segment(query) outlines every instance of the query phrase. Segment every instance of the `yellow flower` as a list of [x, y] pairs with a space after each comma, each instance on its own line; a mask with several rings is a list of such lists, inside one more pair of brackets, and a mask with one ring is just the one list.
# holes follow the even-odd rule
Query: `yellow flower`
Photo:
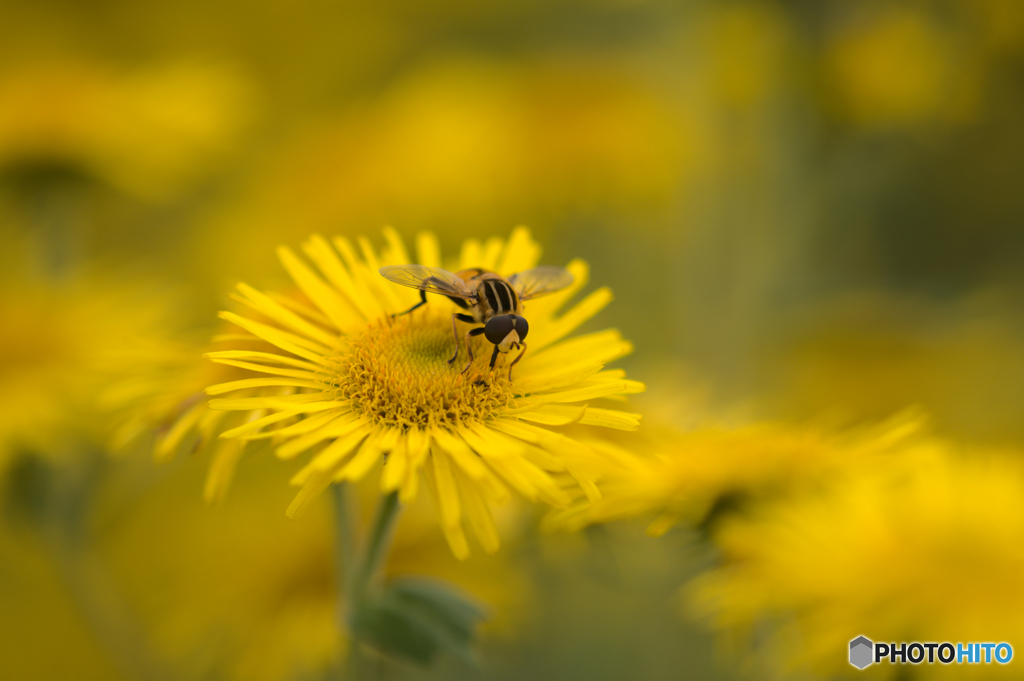
[[980, 79], [963, 53], [958, 55], [956, 42], [944, 33], [936, 22], [924, 12], [889, 7], [859, 22], [851, 22], [830, 44], [824, 60], [828, 81], [835, 88], [841, 113], [866, 127], [888, 128], [918, 125], [932, 121], [951, 122], [967, 117], [977, 106]]
[[[218, 438], [218, 434], [242, 426], [250, 415], [243, 411], [211, 410], [202, 391], [211, 384], [244, 379], [249, 373], [237, 367], [195, 361], [205, 352], [266, 352], [275, 348], [257, 337], [240, 334], [238, 327], [226, 323], [223, 329], [209, 341], [201, 342], [180, 338], [165, 343], [160, 354], [145, 369], [121, 378], [102, 393], [103, 406], [114, 415], [110, 436], [110, 446], [115, 451], [122, 451], [134, 443], [149, 437], [154, 458], [158, 462], [169, 461], [182, 451], [191, 451], [197, 455], [211, 457], [212, 461], [204, 486], [203, 497], [210, 504], [220, 503], [225, 497], [247, 441], [237, 438]], [[257, 396], [260, 390], [238, 391], [236, 397]]]
[[[784, 674], [804, 668], [828, 677], [847, 669], [844, 646], [859, 634], [876, 641], [1020, 641], [1024, 633], [1019, 614], [1024, 605], [1020, 576], [1024, 570], [1024, 470], [1020, 452], [962, 451], [948, 443], [933, 442], [888, 462], [854, 466], [850, 475], [820, 493], [767, 505], [758, 514], [734, 518], [715, 537], [725, 556], [724, 564], [693, 581], [687, 590], [692, 608], [726, 633], [741, 636], [755, 628]], [[1005, 670], [979, 667], [975, 672], [997, 674]]]
[[235, 143], [252, 110], [251, 86], [230, 68], [196, 62], [177, 62], [121, 72], [102, 64], [85, 61], [31, 65], [7, 70], [0, 80], [0, 167], [39, 164], [66, 164], [107, 181], [122, 190], [149, 199], [164, 199], [175, 195], [208, 172]]
[[[404, 503], [416, 498], [421, 477], [437, 503], [443, 531], [456, 557], [470, 552], [462, 525], [465, 517], [485, 552], [497, 551], [499, 539], [489, 506], [506, 502], [514, 489], [528, 499], [562, 507], [571, 501], [562, 481], [569, 479], [592, 499], [599, 495], [595, 483], [610, 456], [551, 427], [575, 423], [631, 430], [638, 426], [639, 415], [589, 405], [590, 401], [642, 391], [643, 385], [603, 366], [633, 349], [615, 330], [592, 333], [567, 341], [562, 339], [611, 301], [610, 291], [600, 288], [560, 315], [557, 311], [587, 282], [587, 268], [580, 260], [568, 264], [575, 280], [571, 287], [530, 303], [526, 313], [531, 325], [529, 349], [510, 383], [506, 360], [488, 377], [489, 354], [482, 339], [474, 339], [476, 362], [465, 374], [447, 362], [455, 352], [450, 305], [439, 299], [406, 316], [391, 318], [419, 301], [418, 292], [387, 282], [377, 271], [381, 265], [412, 262], [396, 232], [386, 229], [387, 246], [379, 257], [367, 240], [359, 241], [359, 254], [347, 239], [314, 237], [303, 248], [315, 269], [284, 247], [279, 257], [303, 295], [271, 297], [241, 283], [239, 300], [270, 321], [266, 323], [226, 311], [221, 317], [276, 347], [274, 352], [237, 350], [209, 353], [216, 362], [269, 375], [213, 385], [206, 392], [214, 396], [210, 408], [245, 413], [245, 423], [220, 435], [224, 438], [273, 441], [278, 456], [289, 460], [315, 447], [315, 455], [291, 480], [302, 488], [287, 512], [292, 518], [333, 482], [359, 480], [387, 458], [381, 474], [382, 492], [397, 491]], [[483, 267], [506, 275], [535, 266], [541, 251], [525, 229], [515, 229], [509, 240], [467, 241], [452, 269]], [[443, 265], [434, 236], [420, 235], [417, 245], [419, 265]]]
[[553, 511], [544, 522], [550, 528], [578, 529], [586, 524], [655, 515], [647, 534], [659, 536], [681, 521], [698, 522], [722, 504], [749, 504], [755, 499], [775, 496], [818, 484], [856, 465], [868, 465], [909, 440], [921, 427], [921, 416], [907, 413], [877, 426], [838, 431], [819, 427], [764, 423], [735, 428], [708, 427], [685, 433], [661, 427], [644, 440], [646, 447], [632, 447], [644, 453], [632, 456], [613, 441], [595, 442], [591, 445], [614, 456], [616, 467], [608, 469], [601, 486], [602, 496], [599, 500], [578, 499], [571, 507]]
[[3, 339], [3, 352], [0, 356], [0, 469], [15, 452], [31, 451], [59, 460], [82, 453], [74, 448], [84, 442], [95, 445], [104, 442], [109, 415], [98, 398], [114, 383], [135, 372], [145, 372], [162, 353], [162, 344], [156, 332], [168, 321], [157, 290], [134, 278], [130, 283], [118, 277], [78, 271], [58, 281], [24, 275], [0, 283], [0, 335]]

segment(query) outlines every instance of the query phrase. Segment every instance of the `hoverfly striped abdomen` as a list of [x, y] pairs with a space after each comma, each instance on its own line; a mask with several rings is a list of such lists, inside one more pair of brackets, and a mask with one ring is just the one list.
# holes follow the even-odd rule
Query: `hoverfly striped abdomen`
[[519, 313], [520, 307], [518, 296], [510, 284], [502, 278], [495, 277], [493, 278], [486, 278], [481, 281], [477, 289], [477, 299], [486, 307], [481, 317], [485, 320], [498, 315]]

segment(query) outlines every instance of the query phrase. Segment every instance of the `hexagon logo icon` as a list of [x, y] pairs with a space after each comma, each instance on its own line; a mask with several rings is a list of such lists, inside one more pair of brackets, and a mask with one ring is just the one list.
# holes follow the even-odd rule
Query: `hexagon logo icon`
[[859, 636], [850, 642], [849, 647], [849, 663], [859, 669], [863, 669], [873, 663], [873, 642], [863, 636]]

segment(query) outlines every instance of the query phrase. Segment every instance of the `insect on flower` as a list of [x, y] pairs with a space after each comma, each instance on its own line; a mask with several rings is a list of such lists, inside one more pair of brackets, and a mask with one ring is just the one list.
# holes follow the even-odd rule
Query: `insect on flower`
[[566, 268], [551, 266], [540, 266], [506, 277], [480, 268], [472, 268], [453, 273], [440, 268], [418, 265], [382, 266], [379, 273], [392, 282], [420, 290], [421, 301], [408, 310], [392, 316], [408, 314], [427, 302], [426, 292], [442, 294], [468, 313], [452, 313], [452, 327], [456, 345], [455, 355], [448, 361], [449, 366], [456, 360], [460, 349], [456, 321], [485, 325], [470, 330], [464, 335], [469, 361], [461, 373], [468, 371], [474, 359], [469, 338], [482, 334], [495, 346], [490, 361], [489, 370], [494, 369], [499, 353], [508, 353], [512, 348], [523, 349], [509, 367], [509, 381], [513, 366], [524, 356], [527, 347], [525, 341], [529, 328], [527, 320], [522, 315], [524, 301], [563, 289], [572, 283], [574, 277]]

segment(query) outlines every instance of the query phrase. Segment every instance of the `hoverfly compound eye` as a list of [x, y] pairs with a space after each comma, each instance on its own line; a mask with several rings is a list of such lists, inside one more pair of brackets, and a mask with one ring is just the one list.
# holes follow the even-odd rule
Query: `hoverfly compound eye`
[[513, 320], [507, 315], [501, 315], [490, 318], [485, 325], [485, 336], [489, 342], [495, 345], [501, 344], [509, 333], [513, 330]]
[[521, 316], [512, 315], [514, 322], [514, 327], [519, 337], [520, 341], [525, 340], [529, 330], [529, 325], [526, 319]]

